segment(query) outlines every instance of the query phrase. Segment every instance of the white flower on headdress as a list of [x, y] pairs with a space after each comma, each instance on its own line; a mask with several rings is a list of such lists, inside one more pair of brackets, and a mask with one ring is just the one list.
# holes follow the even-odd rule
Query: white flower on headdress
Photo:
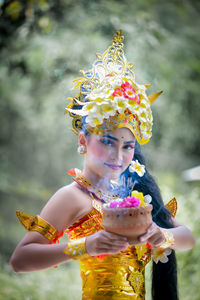
[[[105, 117], [101, 110], [100, 106], [98, 105], [94, 105], [90, 111], [89, 115], [88, 113], [86, 119], [86, 123], [90, 124], [90, 126], [94, 127], [99, 125], [102, 124], [103, 120]], [[87, 107], [86, 108], [87, 110]]]
[[124, 113], [124, 112], [128, 107], [129, 109], [129, 104], [128, 106], [127, 101], [123, 96], [121, 97], [116, 97], [115, 96], [114, 101], [116, 108], [116, 110], [120, 113]]
[[130, 111], [135, 112], [138, 110], [139, 110], [140, 107], [138, 105], [135, 101], [128, 99], [127, 103], [128, 103], [130, 110]]
[[[103, 80], [99, 80], [99, 88], [91, 88], [91, 92], [81, 101], [78, 99], [76, 99], [77, 104], [81, 105], [83, 109], [71, 109], [71, 107], [67, 108], [68, 111], [73, 114], [86, 117], [86, 123], [90, 126], [95, 127], [99, 125], [103, 124], [104, 120], [115, 115], [116, 113], [123, 114], [127, 110], [136, 117], [141, 134], [143, 142], [151, 137], [152, 117], [150, 103], [145, 91], [147, 86], [142, 85], [138, 85], [135, 81], [133, 77], [129, 78], [129, 74], [125, 74], [125, 76], [118, 75], [118, 68], [114, 71], [110, 68], [110, 73], [104, 76], [103, 75]], [[140, 169], [138, 175], [142, 174]]]
[[[153, 120], [152, 115], [146, 115], [145, 113], [145, 118], [142, 114], [142, 118], [140, 115], [139, 117], [142, 121], [140, 127], [142, 133], [143, 139], [149, 139], [152, 135], [151, 130], [152, 122]], [[150, 120], [149, 118], [150, 116]]]
[[157, 264], [159, 261], [163, 263], [167, 263], [169, 259], [168, 259], [167, 255], [168, 257], [172, 252], [172, 250], [168, 248], [166, 249], [154, 248], [156, 249], [152, 249], [152, 255], [153, 261]]
[[138, 114], [139, 115], [139, 119], [143, 122], [146, 122], [147, 118], [145, 111], [140, 110]]
[[100, 107], [101, 112], [104, 117], [105, 118], [109, 118], [110, 116], [114, 116], [116, 113], [116, 106], [114, 102], [112, 101], [108, 101], [110, 102], [103, 102], [101, 106]]
[[141, 177], [144, 175], [145, 171], [145, 166], [140, 164], [137, 159], [136, 161], [132, 161], [130, 165], [129, 166], [129, 171], [131, 172], [135, 172]]
[[94, 103], [94, 106], [89, 104], [84, 108], [85, 110], [89, 109], [89, 112], [86, 118], [86, 123], [90, 124], [90, 126], [94, 127], [102, 124], [104, 119], [111, 117], [109, 116], [114, 116], [116, 112], [116, 107], [113, 102], [114, 101], [105, 101], [98, 105], [95, 105], [95, 101], [91, 101], [91, 103]]
[[148, 125], [147, 122], [142, 122], [141, 126], [140, 127], [142, 131], [148, 130], [147, 129]]
[[90, 111], [91, 115], [92, 113], [96, 113], [97, 109], [97, 103], [96, 105], [95, 101], [89, 101], [91, 102], [86, 102], [82, 110], [83, 110], [84, 113], [85, 111], [85, 115], [88, 115]]
[[143, 112], [143, 110], [138, 104], [137, 106], [137, 102], [135, 105], [131, 104], [133, 105], [129, 105], [129, 109], [131, 113], [135, 114], [139, 117], [137, 118], [140, 118], [140, 116]]
[[99, 114], [100, 115], [93, 114], [92, 116], [92, 114], [86, 117], [86, 122], [88, 125], [89, 123], [91, 127], [94, 127], [99, 125], [102, 124], [103, 120], [103, 117]]
[[86, 96], [86, 99], [90, 100], [89, 101], [93, 100], [99, 102], [105, 101], [106, 97], [108, 99], [112, 94], [114, 90], [111, 89], [107, 86], [103, 85], [99, 88], [95, 89]]
[[141, 101], [140, 105], [141, 109], [145, 110], [150, 107], [150, 106], [146, 98], [143, 98]]
[[114, 89], [122, 84], [123, 80], [122, 77], [116, 75], [112, 73], [108, 74], [107, 74], [105, 79], [106, 79], [107, 84], [111, 86]]
[[138, 84], [137, 85], [141, 93], [145, 93], [145, 92], [147, 88], [144, 86], [146, 85]]
[[152, 134], [150, 131], [144, 131], [146, 130], [142, 131], [143, 140], [144, 138], [146, 140], [151, 138]]

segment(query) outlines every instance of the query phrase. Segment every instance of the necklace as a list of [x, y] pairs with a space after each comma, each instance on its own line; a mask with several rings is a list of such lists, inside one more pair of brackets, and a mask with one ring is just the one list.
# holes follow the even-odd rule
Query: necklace
[[109, 202], [117, 198], [119, 198], [119, 194], [111, 192], [106, 192], [102, 190], [98, 187], [94, 185], [85, 178], [82, 174], [78, 174], [77, 176], [72, 178], [72, 179], [83, 187], [87, 189], [90, 193], [94, 194], [97, 198], [104, 201], [105, 202]]

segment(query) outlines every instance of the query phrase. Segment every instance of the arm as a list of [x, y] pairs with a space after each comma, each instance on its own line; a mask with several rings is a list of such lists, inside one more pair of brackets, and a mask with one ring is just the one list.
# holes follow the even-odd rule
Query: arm
[[188, 250], [194, 247], [195, 243], [194, 238], [191, 231], [185, 226], [179, 223], [177, 220], [173, 219], [174, 228], [169, 229], [169, 231], [173, 233], [175, 242], [174, 245], [175, 246], [170, 247], [175, 250]]
[[[28, 272], [42, 270], [67, 261], [72, 258], [63, 252], [69, 243], [57, 244], [50, 244], [50, 241], [39, 233], [35, 231], [29, 231], [16, 248], [11, 258], [11, 264], [15, 272]], [[55, 227], [59, 232], [63, 232], [69, 226], [89, 212], [92, 208], [90, 198], [87, 204], [87, 198], [80, 202], [81, 197], [77, 197], [77, 191], [75, 192], [66, 187], [57, 192], [49, 201], [42, 211], [40, 216]], [[85, 248], [88, 254], [94, 256], [104, 254], [111, 254], [118, 253], [122, 250], [125, 250], [128, 244], [126, 238], [102, 230], [86, 238]]]
[[49, 241], [39, 233], [33, 231], [26, 234], [26, 235], [18, 245], [15, 250], [11, 258], [11, 265], [15, 273], [16, 272], [28, 272], [42, 270], [67, 261], [71, 258], [64, 253], [67, 243], [57, 244], [49, 244]]
[[[11, 264], [15, 272], [24, 272], [35, 271], [48, 268], [55, 265], [66, 261], [71, 259], [64, 254], [64, 249], [67, 245], [67, 243], [61, 244], [50, 244], [51, 241], [38, 232], [34, 231], [29, 231], [25, 236], [16, 248], [11, 258]], [[77, 215], [78, 205], [72, 206], [71, 203], [75, 203], [74, 195], [73, 190], [69, 187], [64, 187], [57, 192], [48, 202], [41, 212], [40, 216], [56, 228], [58, 232], [62, 232], [73, 222]]]
[[[174, 219], [172, 219], [174, 226], [174, 228], [167, 229], [167, 231], [171, 232], [173, 234], [174, 240], [174, 244], [169, 248], [176, 250], [186, 250], [190, 249], [194, 247], [194, 238], [191, 231], [185, 226], [180, 224], [179, 222]], [[148, 243], [153, 247], [155, 248], [161, 246], [165, 241], [165, 237], [163, 233], [161, 228], [155, 223], [152, 223], [152, 224], [149, 228], [145, 234], [140, 237], [140, 242], [144, 243]]]

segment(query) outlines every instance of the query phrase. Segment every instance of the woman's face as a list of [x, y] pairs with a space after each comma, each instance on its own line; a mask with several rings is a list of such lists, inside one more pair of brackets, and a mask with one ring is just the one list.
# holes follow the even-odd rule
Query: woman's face
[[130, 130], [126, 128], [120, 128], [103, 135], [97, 135], [91, 134], [86, 139], [86, 146], [87, 152], [85, 155], [85, 168], [89, 168], [89, 171], [102, 178], [113, 179], [117, 179], [120, 175], [129, 165], [133, 158], [136, 139]]

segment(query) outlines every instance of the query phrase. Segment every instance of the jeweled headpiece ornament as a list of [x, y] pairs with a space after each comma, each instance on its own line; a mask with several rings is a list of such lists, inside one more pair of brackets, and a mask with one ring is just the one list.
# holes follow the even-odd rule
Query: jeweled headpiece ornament
[[131, 130], [140, 144], [144, 144], [148, 142], [152, 134], [151, 132], [153, 120], [150, 106], [161, 93], [161, 92], [148, 96], [146, 94], [146, 89], [151, 85], [138, 85], [135, 80], [135, 75], [132, 70], [133, 64], [127, 62], [123, 49], [123, 39], [122, 32], [118, 31], [114, 36], [111, 46], [105, 51], [103, 55], [97, 54], [97, 59], [93, 64], [92, 69], [88, 71], [80, 71], [84, 76], [74, 80], [76, 83], [74, 88], [80, 87], [80, 92], [75, 98], [69, 98], [72, 102], [67, 106], [66, 110], [73, 118], [73, 129], [77, 134], [82, 128], [83, 122], [85, 127], [90, 133], [97, 134], [105, 134], [105, 132], [111, 131], [121, 127], [126, 127]]

